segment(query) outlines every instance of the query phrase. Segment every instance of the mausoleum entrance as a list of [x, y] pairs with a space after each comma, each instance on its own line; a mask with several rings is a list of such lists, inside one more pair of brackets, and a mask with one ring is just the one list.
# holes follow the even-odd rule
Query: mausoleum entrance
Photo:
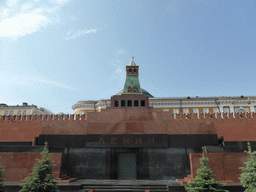
[[119, 153], [118, 156], [118, 179], [125, 180], [135, 180], [137, 179], [136, 164], [136, 154], [134, 153]]
[[110, 175], [111, 179], [128, 180], [134, 180], [139, 179], [140, 172], [139, 172], [141, 165], [142, 158], [141, 154], [142, 150], [138, 148], [111, 148], [111, 168]]

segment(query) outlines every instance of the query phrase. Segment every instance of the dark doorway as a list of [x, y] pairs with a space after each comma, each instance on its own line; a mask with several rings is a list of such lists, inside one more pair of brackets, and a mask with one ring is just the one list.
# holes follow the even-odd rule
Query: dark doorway
[[135, 180], [137, 179], [136, 162], [136, 153], [119, 153], [118, 156], [118, 179], [127, 180]]
[[112, 169], [110, 178], [112, 179], [129, 180], [134, 180], [139, 179], [139, 175], [140, 163], [141, 157], [139, 148], [117, 148], [113, 149], [112, 147], [111, 152], [112, 150], [111, 171]]

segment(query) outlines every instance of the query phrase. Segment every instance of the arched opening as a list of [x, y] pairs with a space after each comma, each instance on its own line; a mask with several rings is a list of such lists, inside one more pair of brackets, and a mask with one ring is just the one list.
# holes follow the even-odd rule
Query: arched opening
[[239, 109], [235, 112], [240, 113], [245, 113], [247, 112], [243, 109]]
[[133, 87], [133, 92], [137, 92], [137, 87], [135, 87], [137, 86]]
[[132, 88], [129, 86], [127, 91], [130, 92], [132, 92]]

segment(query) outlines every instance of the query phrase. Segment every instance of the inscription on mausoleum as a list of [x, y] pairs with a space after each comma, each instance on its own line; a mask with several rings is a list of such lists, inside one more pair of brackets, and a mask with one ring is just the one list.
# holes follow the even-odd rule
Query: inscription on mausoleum
[[89, 136], [87, 141], [86, 142], [86, 147], [167, 147], [168, 143], [168, 139], [167, 135], [161, 134], [147, 134], [143, 135], [137, 134], [121, 134], [109, 135], [111, 134], [103, 135], [98, 135], [94, 134], [96, 135], [91, 135]]

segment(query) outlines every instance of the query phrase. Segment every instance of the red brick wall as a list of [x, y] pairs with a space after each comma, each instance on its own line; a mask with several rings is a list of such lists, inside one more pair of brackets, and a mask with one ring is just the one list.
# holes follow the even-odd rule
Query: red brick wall
[[218, 121], [214, 123], [217, 131], [218, 136], [224, 136], [224, 141], [256, 141], [256, 122], [254, 119], [256, 118], [251, 119], [253, 118], [244, 119], [246, 118], [238, 118], [236, 119], [230, 119], [222, 121]]
[[[215, 175], [215, 178], [219, 178], [222, 180], [231, 180], [234, 182], [240, 182], [238, 178], [241, 173], [241, 172], [238, 167], [243, 167], [245, 166], [244, 162], [247, 161], [248, 157], [246, 153], [208, 153], [204, 155], [206, 156], [205, 157], [209, 158], [209, 166], [212, 170]], [[190, 157], [191, 175], [194, 179], [197, 174], [196, 175], [196, 170], [200, 167], [201, 167], [199, 159], [202, 157], [202, 154], [196, 153], [192, 154], [190, 154]]]
[[[34, 115], [36, 116], [0, 116], [0, 142], [18, 142], [25, 141], [34, 143], [36, 137], [40, 136], [38, 135], [43, 133], [42, 132], [42, 128], [46, 129], [46, 131], [50, 128], [52, 134], [75, 134], [73, 129], [72, 128], [78, 129], [79, 130], [79, 134], [81, 134], [81, 126], [79, 126], [81, 122], [86, 122], [84, 114], [83, 116], [82, 116], [80, 121], [77, 117], [74, 121], [74, 115], [65, 115], [65, 121], [61, 115], [59, 120], [57, 120], [57, 116], [49, 115], [51, 116], [41, 116], [43, 115], [38, 116]], [[60, 122], [61, 122], [61, 127], [59, 130], [60, 133], [57, 132], [58, 129], [54, 129], [55, 126], [58, 127]], [[47, 123], [52, 124], [56, 124], [56, 125], [51, 127], [47, 125]], [[10, 118], [11, 120], [8, 119]]]
[[0, 116], [0, 141], [27, 141], [34, 142], [35, 138], [42, 134], [112, 134], [158, 134], [216, 134], [224, 137], [224, 141], [256, 141], [256, 117], [251, 119], [251, 114], [247, 114], [247, 118], [233, 118], [232, 114], [230, 114], [231, 118], [223, 117], [222, 119], [219, 114], [217, 120], [214, 114], [212, 119], [208, 114], [204, 117], [201, 113], [199, 120], [194, 114], [194, 117], [188, 114], [188, 119], [186, 119], [185, 115], [177, 115], [176, 119], [174, 119], [174, 115], [170, 112], [160, 112], [155, 109], [144, 109], [140, 108], [136, 109], [112, 109], [104, 110], [101, 112], [89, 112], [87, 121], [84, 115], [80, 118], [74, 118], [74, 114], [70, 116], [66, 115], [64, 121], [61, 115], [58, 120], [56, 116], [39, 116], [36, 121], [36, 116], [18, 116]]
[[8, 122], [0, 123], [0, 142], [6, 142], [6, 141], [10, 142], [21, 141], [25, 141], [34, 143], [35, 139], [35, 137], [38, 137], [40, 133], [41, 135], [42, 126], [42, 122], [36, 121], [16, 122], [12, 121], [8, 121]]
[[[8, 181], [18, 181], [22, 180], [26, 177], [31, 173], [32, 173], [32, 169], [34, 164], [37, 163], [36, 159], [41, 159], [42, 157], [40, 153], [0, 153], [0, 164], [4, 166], [5, 166], [5, 171], [3, 175], [3, 179], [4, 178]], [[54, 161], [53, 165], [57, 165], [54, 167], [54, 171], [59, 173], [53, 174], [54, 177], [59, 177], [61, 161], [61, 158], [62, 154], [60, 153], [52, 153], [48, 156]]]

